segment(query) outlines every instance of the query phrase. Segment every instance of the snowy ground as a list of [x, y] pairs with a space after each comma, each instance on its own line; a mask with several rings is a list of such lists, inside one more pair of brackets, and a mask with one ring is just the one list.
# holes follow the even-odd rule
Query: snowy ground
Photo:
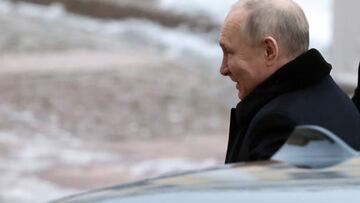
[[[219, 49], [205, 33], [193, 35], [183, 28], [169, 29], [150, 22], [133, 20], [121, 21], [104, 21], [76, 16], [65, 12], [58, 5], [42, 8], [23, 4], [17, 5], [0, 1], [0, 23], [2, 28], [0, 38], [0, 170], [3, 174], [0, 178], [0, 202], [24, 203], [31, 202], [43, 202], [77, 192], [124, 182], [174, 171], [199, 168], [222, 163], [225, 156], [229, 107], [237, 100], [232, 83], [218, 76], [217, 67], [218, 60], [214, 55]], [[180, 38], [184, 40], [177, 43], [172, 42]]]

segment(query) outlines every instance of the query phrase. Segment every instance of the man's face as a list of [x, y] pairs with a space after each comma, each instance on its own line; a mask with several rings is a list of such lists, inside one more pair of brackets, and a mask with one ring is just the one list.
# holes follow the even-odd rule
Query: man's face
[[229, 76], [236, 84], [236, 88], [239, 92], [238, 95], [241, 100], [245, 98], [253, 89], [266, 79], [265, 50], [260, 45], [255, 47], [251, 47], [240, 30], [247, 13], [242, 10], [235, 10], [230, 12], [230, 13], [226, 19], [220, 37], [220, 45], [223, 51], [223, 61], [220, 69], [220, 73], [225, 76]]

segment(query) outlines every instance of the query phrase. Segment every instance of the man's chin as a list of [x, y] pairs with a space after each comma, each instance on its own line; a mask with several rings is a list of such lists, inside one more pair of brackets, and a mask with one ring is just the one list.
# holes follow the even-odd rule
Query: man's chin
[[244, 98], [249, 94], [245, 91], [242, 91], [238, 90], [238, 97], [240, 100], [244, 100]]
[[238, 98], [241, 100], [243, 100], [244, 96], [243, 95], [239, 90], [238, 93]]

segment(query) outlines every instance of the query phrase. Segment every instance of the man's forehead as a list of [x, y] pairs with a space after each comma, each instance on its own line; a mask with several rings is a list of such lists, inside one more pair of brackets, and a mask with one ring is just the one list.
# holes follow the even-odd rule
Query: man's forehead
[[249, 12], [246, 8], [235, 6], [233, 7], [232, 7], [227, 15], [226, 20], [229, 19], [236, 19], [240, 21], [246, 17], [246, 16]]
[[237, 8], [235, 11], [235, 9], [231, 11], [230, 12], [226, 18], [223, 25], [220, 36], [220, 40], [219, 40], [221, 44], [225, 44], [225, 45], [230, 42], [229, 41], [233, 33], [234, 33], [237, 35], [241, 28], [241, 25], [245, 17], [245, 13], [240, 11]]
[[230, 12], [228, 14], [225, 20], [223, 25], [222, 30], [227, 30], [236, 29], [240, 28], [248, 13], [245, 9], [239, 8], [232, 8]]
[[224, 26], [221, 31], [219, 41], [220, 46], [224, 48], [224, 47], [228, 47], [228, 44], [230, 44], [230, 38], [228, 29]]

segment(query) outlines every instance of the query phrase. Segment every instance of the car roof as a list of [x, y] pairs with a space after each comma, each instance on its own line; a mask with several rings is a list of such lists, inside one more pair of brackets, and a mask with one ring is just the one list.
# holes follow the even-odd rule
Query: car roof
[[215, 202], [224, 201], [228, 202], [237, 201], [243, 201], [248, 202], [256, 199], [260, 202], [318, 202], [330, 197], [326, 202], [358, 202], [355, 194], [360, 194], [360, 155], [348, 146], [334, 134], [317, 126], [300, 126], [295, 129], [286, 142], [270, 161], [259, 161], [218, 166], [200, 170], [167, 175], [101, 189], [61, 199], [52, 203], [112, 203], [121, 201], [126, 203], [137, 202], [196, 202], [200, 201]]
[[356, 157], [341, 164], [332, 167], [321, 169], [308, 169], [298, 168], [285, 163], [273, 161], [247, 163], [215, 167], [173, 175], [163, 176], [97, 190], [59, 200], [54, 202], [70, 203], [79, 202], [106, 202], [119, 201], [123, 202], [139, 200], [150, 202], [152, 196], [154, 202], [158, 201], [162, 198], [169, 199], [176, 197], [179, 199], [192, 197], [196, 199], [196, 196], [205, 198], [216, 194], [217, 197], [210, 197], [216, 199], [221, 196], [232, 198], [236, 196], [248, 196], [260, 192], [265, 199], [266, 195], [263, 194], [294, 194], [300, 192], [312, 196], [322, 193], [329, 195], [335, 192], [340, 196], [355, 193], [359, 194], [360, 188], [360, 157]]

